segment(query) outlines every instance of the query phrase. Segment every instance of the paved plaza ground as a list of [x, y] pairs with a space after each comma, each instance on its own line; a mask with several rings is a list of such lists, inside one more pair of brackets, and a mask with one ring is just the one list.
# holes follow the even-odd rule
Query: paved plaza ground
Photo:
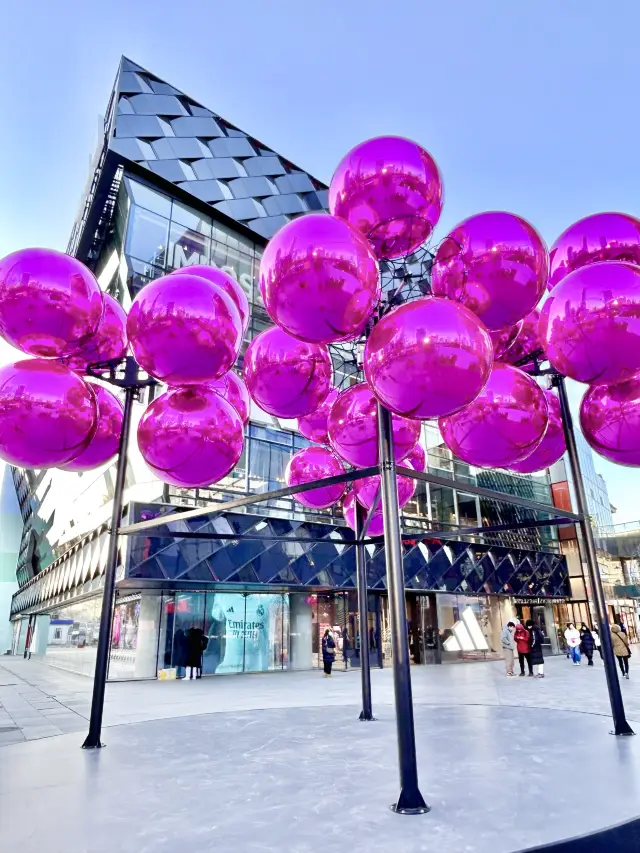
[[[348, 853], [509, 853], [626, 821], [640, 814], [640, 738], [612, 738], [603, 666], [573, 668], [564, 658], [548, 660], [546, 679], [505, 678], [499, 662], [412, 669], [421, 789], [433, 811], [422, 817], [399, 817], [388, 808], [399, 793], [391, 669], [372, 671], [375, 723], [358, 723], [359, 672], [338, 673], [329, 681], [316, 672], [220, 677], [200, 681], [120, 683], [107, 686], [104, 739], [108, 748], [94, 752], [81, 751], [90, 705], [91, 680], [18, 657], [0, 660], [0, 829], [4, 850], [92, 853], [179, 853], [217, 850]], [[633, 679], [622, 684], [629, 719], [640, 733], [640, 671], [637, 682]]]

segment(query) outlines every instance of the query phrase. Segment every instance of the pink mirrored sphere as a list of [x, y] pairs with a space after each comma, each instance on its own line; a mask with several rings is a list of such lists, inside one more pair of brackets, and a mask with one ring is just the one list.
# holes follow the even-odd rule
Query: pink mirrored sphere
[[372, 245], [378, 258], [396, 259], [413, 252], [428, 239], [440, 217], [443, 201], [443, 187], [440, 173], [435, 161], [427, 151], [415, 142], [401, 137], [385, 136], [370, 139], [356, 146], [343, 158], [332, 177], [329, 193], [329, 206], [331, 213], [344, 219], [367, 238]]
[[[329, 443], [342, 459], [357, 467], [367, 467], [376, 465], [378, 461], [378, 434], [377, 401], [367, 383], [358, 383], [349, 387], [339, 395], [330, 412], [328, 420]], [[420, 421], [393, 415], [392, 422], [394, 445], [394, 455], [397, 462], [403, 459], [412, 451], [419, 439], [421, 426]]]
[[608, 261], [625, 261], [640, 266], [640, 220], [627, 214], [612, 212], [604, 212], [588, 216], [573, 224], [562, 233], [554, 243], [549, 252], [549, 277], [547, 286], [550, 290], [569, 274], [575, 270], [595, 262]]
[[475, 401], [456, 414], [440, 419], [439, 424], [444, 442], [456, 456], [469, 464], [481, 467], [503, 468], [512, 466], [533, 452], [544, 436], [548, 421], [548, 406], [545, 393], [530, 376], [513, 366], [496, 362], [487, 384]]
[[540, 312], [536, 308], [523, 319], [520, 324], [516, 335], [511, 344], [500, 358], [501, 361], [519, 366], [525, 371], [533, 366], [532, 356], [543, 357], [543, 346], [539, 334]]
[[548, 258], [546, 246], [537, 231], [523, 218], [507, 212], [484, 212], [468, 218], [453, 229], [439, 246], [432, 270], [432, 290], [435, 295], [448, 297], [463, 304], [477, 315], [489, 330], [500, 330], [515, 324], [535, 308], [545, 289], [548, 271]]
[[59, 467], [67, 471], [86, 471], [103, 465], [110, 461], [118, 453], [123, 421], [123, 407], [119, 399], [112, 393], [101, 386], [94, 384], [89, 384], [96, 397], [97, 409], [97, 425], [94, 434], [85, 450], [69, 462]]
[[207, 384], [232, 405], [239, 415], [244, 425], [248, 424], [250, 417], [251, 399], [245, 384], [243, 381], [232, 369], [221, 378]]
[[12, 465], [29, 468], [46, 468], [60, 466], [74, 459], [88, 447], [96, 428], [97, 408], [95, 393], [83, 379], [58, 361], [35, 358], [9, 364], [0, 369], [0, 458]]
[[588, 389], [582, 400], [580, 411], [580, 424], [584, 437], [595, 452], [614, 463], [627, 466], [640, 466], [640, 375], [616, 385], [595, 385]]
[[284, 226], [271, 238], [262, 257], [260, 267], [260, 289], [266, 309], [273, 321], [284, 330], [295, 337], [311, 343], [329, 343], [354, 339], [360, 335], [378, 302], [381, 292], [378, 265], [370, 245], [361, 234], [342, 219], [320, 213], [313, 213], [295, 219]]
[[94, 275], [77, 259], [54, 250], [33, 248], [16, 251], [0, 260], [0, 334], [8, 343], [29, 354], [46, 357], [60, 357], [71, 353], [97, 330], [103, 311], [102, 292]]
[[[373, 475], [353, 482], [353, 490], [359, 502], [369, 511], [378, 494], [380, 489], [380, 475]], [[404, 507], [412, 498], [415, 492], [416, 481], [409, 477], [398, 474], [397, 480], [398, 504], [400, 508]], [[411, 468], [411, 463], [405, 460], [401, 463], [404, 467]], [[381, 510], [381, 504], [378, 502], [378, 510]]]
[[251, 397], [262, 410], [277, 417], [288, 418], [300, 418], [314, 412], [326, 398], [331, 387], [332, 365], [328, 349], [325, 345], [305, 343], [294, 338], [275, 325], [265, 330], [252, 340], [244, 357], [243, 375]]
[[202, 385], [173, 389], [159, 396], [151, 403], [141, 418], [138, 430], [138, 446], [145, 461], [155, 475], [165, 482], [181, 487], [192, 488], [208, 486], [226, 477], [239, 461], [243, 447], [243, 425], [239, 415], [230, 403], [209, 387]]
[[564, 454], [566, 447], [559, 400], [555, 392], [547, 390], [545, 394], [548, 406], [548, 425], [542, 440], [534, 450], [520, 462], [514, 463], [510, 466], [511, 470], [521, 473], [526, 474], [542, 471], [556, 463]]
[[183, 274], [172, 274], [155, 280], [144, 286], [133, 301], [127, 320], [127, 331], [134, 355], [140, 366], [152, 376], [171, 386], [199, 384], [219, 378], [231, 368], [237, 358], [242, 340], [243, 332], [240, 315], [231, 297], [217, 285], [199, 276]]
[[[318, 480], [342, 475], [346, 472], [341, 460], [327, 447], [307, 447], [295, 453], [290, 459], [285, 471], [285, 481], [288, 486], [301, 485]], [[295, 499], [305, 507], [317, 509], [328, 508], [341, 499], [346, 490], [346, 483], [341, 483], [331, 486], [325, 486], [294, 495]]]
[[209, 265], [190, 265], [173, 271], [168, 275], [193, 275], [204, 278], [222, 288], [233, 301], [240, 315], [243, 331], [246, 332], [250, 318], [250, 309], [247, 295], [238, 281], [231, 275], [225, 271]]
[[377, 398], [393, 413], [413, 418], [430, 419], [451, 414], [467, 405], [478, 395], [488, 379], [493, 362], [493, 347], [487, 331], [475, 315], [465, 307], [449, 300], [430, 296], [408, 302], [392, 310], [376, 324], [365, 345], [364, 368], [366, 379]]
[[413, 469], [420, 472], [425, 472], [427, 467], [427, 459], [426, 452], [422, 445], [419, 442], [414, 448], [400, 464], [400, 465], [404, 465], [407, 461]]
[[298, 431], [308, 440], [316, 443], [325, 445], [329, 443], [328, 430], [328, 416], [331, 409], [339, 394], [338, 388], [331, 388], [326, 398], [315, 411], [308, 415], [298, 419], [297, 424]]
[[608, 384], [623, 381], [640, 372], [640, 268], [628, 263], [611, 261], [582, 267], [565, 277], [551, 292], [541, 311], [539, 333], [549, 361], [561, 373], [580, 382], [591, 384]]
[[[355, 531], [355, 519], [356, 499], [354, 491], [349, 491], [343, 501], [343, 515], [348, 526]], [[374, 537], [384, 535], [384, 524], [382, 511], [379, 508], [372, 516], [367, 532], [367, 537]]]
[[128, 344], [126, 331], [127, 315], [121, 305], [109, 294], [102, 293], [104, 308], [102, 317], [95, 333], [79, 348], [63, 360], [74, 371], [84, 373], [89, 365], [94, 365], [98, 363], [121, 358], [126, 354]]
[[508, 351], [515, 341], [522, 326], [522, 320], [517, 323], [500, 330], [487, 331], [490, 337], [493, 345], [495, 360], [501, 359]]

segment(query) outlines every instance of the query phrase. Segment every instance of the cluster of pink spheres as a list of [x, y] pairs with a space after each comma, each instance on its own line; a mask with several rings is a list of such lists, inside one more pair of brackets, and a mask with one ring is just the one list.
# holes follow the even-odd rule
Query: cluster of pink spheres
[[[123, 357], [129, 345], [142, 369], [169, 387], [149, 405], [139, 424], [138, 444], [145, 461], [163, 481], [185, 487], [207, 486], [225, 477], [239, 461], [251, 399], [267, 414], [298, 421], [299, 432], [315, 444], [294, 454], [286, 470], [286, 485], [294, 486], [344, 474], [347, 465], [364, 468], [378, 463], [377, 404], [382, 403], [392, 414], [395, 456], [404, 467], [425, 470], [425, 455], [419, 441], [422, 420], [437, 420], [445, 444], [466, 463], [530, 473], [546, 468], [561, 457], [565, 448], [558, 398], [529, 375], [536, 356], [546, 358], [559, 373], [589, 385], [581, 406], [581, 429], [594, 451], [617, 463], [640, 466], [640, 221], [621, 213], [592, 214], [568, 228], [548, 251], [541, 237], [525, 219], [507, 212], [482, 212], [461, 222], [439, 243], [432, 269], [432, 293], [388, 311], [373, 327], [364, 348], [364, 380], [340, 392], [332, 384], [331, 344], [357, 340], [367, 327], [382, 298], [378, 261], [405, 257], [429, 240], [442, 212], [442, 179], [433, 157], [417, 143], [397, 137], [379, 137], [356, 146], [338, 165], [329, 189], [330, 214], [311, 213], [289, 222], [271, 239], [262, 257], [259, 284], [266, 310], [275, 324], [252, 340], [244, 357], [243, 381], [233, 370], [249, 318], [248, 300], [234, 279], [213, 267], [196, 266], [174, 272], [147, 285], [134, 300], [128, 317], [77, 260], [53, 251], [31, 249], [17, 252], [0, 261], [0, 335], [32, 357], [0, 370], [0, 457], [16, 465], [81, 470], [106, 463], [117, 450], [123, 411], [113, 394], [82, 378], [89, 364]], [[356, 500], [370, 509], [379, 490], [379, 477], [367, 477], [347, 493], [344, 483], [302, 492], [297, 499], [305, 507], [326, 508], [343, 499], [344, 518], [353, 527]], [[400, 503], [411, 500], [415, 482], [402, 476], [398, 484]], [[384, 532], [379, 508], [368, 529], [373, 536]]]

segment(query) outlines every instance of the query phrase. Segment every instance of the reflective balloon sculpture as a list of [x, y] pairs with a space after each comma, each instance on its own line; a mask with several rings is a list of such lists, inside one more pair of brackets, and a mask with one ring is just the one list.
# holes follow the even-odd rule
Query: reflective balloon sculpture
[[626, 262], [613, 261], [582, 266], [568, 275], [554, 287], [541, 312], [539, 331], [549, 361], [562, 374], [580, 382], [592, 383], [616, 383], [630, 378], [640, 371], [640, 267]]
[[332, 177], [329, 193], [329, 205], [331, 213], [344, 219], [369, 240], [378, 258], [398, 258], [412, 253], [429, 238], [440, 216], [443, 198], [442, 180], [437, 165], [429, 153], [415, 142], [399, 137], [388, 136], [370, 139], [356, 146], [343, 158]]
[[243, 425], [240, 416], [230, 403], [208, 386], [201, 385], [173, 389], [156, 398], [145, 411], [138, 428], [138, 446], [147, 465], [165, 482], [182, 487], [207, 486], [225, 477], [239, 461], [243, 446]]
[[532, 378], [516, 367], [496, 362], [486, 387], [471, 404], [457, 413], [439, 420], [442, 436], [447, 446], [461, 459], [469, 464], [481, 467], [510, 467], [531, 454], [542, 440], [548, 425], [548, 406], [545, 393]]
[[[241, 285], [226, 271], [202, 264], [176, 270], [144, 286], [134, 299], [128, 316], [111, 296], [102, 293], [94, 275], [76, 259], [52, 250], [22, 249], [0, 260], [0, 336], [35, 359], [10, 364], [0, 372], [0, 457], [18, 465], [84, 470], [107, 463], [117, 451], [122, 427], [122, 405], [101, 385], [89, 385], [79, 374], [95, 374], [97, 366], [122, 361], [129, 345], [141, 369], [171, 388], [149, 405], [140, 422], [137, 442], [148, 465], [163, 481], [184, 487], [208, 486], [225, 477], [239, 460], [252, 403], [270, 417], [296, 420], [300, 434], [317, 445], [300, 450], [291, 460], [285, 477], [291, 486], [341, 474], [347, 465], [363, 468], [378, 464], [378, 406], [390, 411], [396, 463], [425, 471], [427, 457], [419, 441], [422, 420], [438, 419], [444, 444], [467, 464], [529, 473], [549, 467], [564, 453], [564, 428], [556, 395], [538, 385], [541, 361], [549, 361], [553, 372], [591, 385], [582, 402], [581, 423], [586, 439], [599, 454], [626, 465], [640, 465], [640, 220], [622, 213], [595, 213], [569, 227], [547, 252], [543, 239], [525, 219], [504, 211], [483, 212], [465, 219], [435, 248], [417, 294], [405, 292], [415, 260], [439, 220], [443, 198], [442, 180], [433, 156], [412, 140], [391, 136], [372, 138], [354, 147], [337, 166], [329, 191], [329, 213], [308, 213], [285, 224], [267, 244], [261, 261], [259, 286], [265, 307], [274, 324], [252, 339], [242, 361], [243, 380], [233, 371], [250, 318], [249, 302]], [[349, 524], [356, 500], [369, 508], [379, 489], [379, 476], [356, 480], [342, 507]], [[308, 508], [326, 508], [344, 497], [344, 485], [301, 492], [297, 500]], [[333, 385], [333, 365], [348, 346], [354, 368], [339, 375], [351, 384], [341, 390]], [[398, 479], [401, 504], [413, 495], [413, 478]], [[376, 510], [368, 533], [382, 533], [382, 517]], [[393, 286], [382, 299], [381, 276], [390, 272]]]
[[541, 237], [527, 221], [511, 213], [499, 212], [486, 212], [471, 217], [461, 223], [447, 236], [438, 249], [432, 271], [432, 287], [434, 295], [447, 297], [463, 304], [477, 315], [490, 330], [500, 330], [517, 323], [536, 306], [544, 291], [548, 273], [548, 257], [546, 247]]
[[546, 391], [545, 394], [548, 406], [548, 423], [542, 440], [529, 455], [525, 456], [521, 461], [513, 463], [509, 466], [511, 470], [526, 474], [541, 471], [551, 466], [561, 459], [566, 449], [566, 445], [559, 401], [557, 395], [551, 391]]
[[582, 401], [580, 411], [580, 425], [586, 440], [597, 453], [615, 463], [630, 466], [640, 466], [640, 375], [616, 385], [594, 385], [587, 392]]
[[324, 214], [310, 214], [294, 220], [280, 229], [268, 244], [260, 263], [260, 289], [266, 310], [273, 321], [292, 336], [307, 342], [326, 344], [355, 338], [361, 334], [380, 298], [380, 279], [377, 261], [368, 242], [344, 220]]
[[218, 286], [231, 298], [239, 313], [244, 333], [246, 332], [250, 319], [250, 309], [248, 299], [241, 285], [228, 273], [218, 268], [205, 265], [192, 265], [173, 270], [168, 276], [185, 275], [201, 277]]
[[552, 246], [549, 252], [549, 275], [547, 287], [551, 290], [570, 273], [577, 269], [593, 263], [608, 261], [626, 261], [640, 267], [640, 220], [627, 214], [609, 212], [596, 214], [583, 218], [564, 231]]
[[243, 335], [242, 321], [234, 301], [221, 287], [202, 277], [186, 274], [164, 276], [149, 283], [140, 291], [132, 303], [127, 322], [128, 337], [139, 365], [152, 376], [171, 386], [196, 384], [220, 378], [232, 367], [238, 355]]
[[[359, 383], [349, 387], [339, 395], [330, 412], [328, 420], [329, 442], [338, 455], [347, 462], [356, 467], [367, 467], [376, 465], [378, 461], [378, 433], [377, 400], [367, 383]], [[420, 435], [420, 421], [394, 415], [392, 421], [395, 455], [397, 462], [406, 457], [413, 449], [417, 443]]]
[[[345, 469], [337, 456], [327, 447], [312, 447], [303, 448], [292, 456], [286, 468], [285, 479], [287, 486], [295, 486], [327, 478], [339, 476], [345, 473]], [[340, 483], [310, 490], [294, 495], [297, 501], [307, 507], [317, 509], [328, 508], [342, 498], [346, 489], [346, 483]]]
[[245, 426], [250, 421], [251, 399], [245, 384], [243, 380], [235, 373], [231, 370], [220, 379], [207, 384], [214, 390], [230, 403], [237, 412]]
[[77, 456], [70, 461], [59, 467], [67, 471], [84, 471], [92, 469], [110, 462], [118, 453], [123, 422], [123, 406], [119, 399], [112, 393], [101, 386], [94, 384], [90, 385], [96, 399], [97, 411], [96, 428], [86, 448]]
[[95, 333], [63, 360], [74, 371], [85, 373], [89, 365], [93, 365], [111, 360], [121, 359], [127, 352], [127, 334], [126, 330], [127, 316], [121, 305], [110, 295], [102, 292], [103, 308], [102, 316]]
[[93, 274], [82, 264], [74, 258], [53, 250], [37, 249], [25, 249], [10, 254], [0, 261], [0, 334], [7, 342], [28, 354], [47, 357], [70, 355], [97, 331], [103, 312], [103, 302], [100, 288]]
[[422, 419], [436, 418], [450, 414], [473, 402], [487, 381], [493, 362], [493, 347], [486, 329], [472, 312], [454, 302], [434, 297], [424, 297], [395, 308], [377, 323], [367, 341], [364, 354], [364, 369], [367, 382], [379, 401], [395, 414]]
[[288, 418], [299, 418], [314, 412], [327, 397], [331, 385], [332, 367], [329, 352], [326, 346], [299, 341], [275, 325], [260, 333], [250, 344], [245, 355], [243, 373], [246, 385], [252, 398], [262, 410], [277, 417]]
[[0, 457], [10, 464], [30, 468], [44, 468], [64, 465], [83, 453], [88, 447], [95, 433], [97, 422], [97, 410], [96, 397], [89, 385], [66, 366], [54, 360], [35, 358], [15, 362], [0, 369]]
[[304, 437], [313, 442], [324, 445], [329, 444], [328, 427], [328, 419], [329, 413], [339, 394], [338, 389], [332, 387], [323, 402], [312, 412], [308, 415], [298, 418], [297, 423], [298, 430]]

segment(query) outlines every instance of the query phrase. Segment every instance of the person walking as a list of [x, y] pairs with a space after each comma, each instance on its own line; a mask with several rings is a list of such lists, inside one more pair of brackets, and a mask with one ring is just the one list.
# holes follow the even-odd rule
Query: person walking
[[505, 664], [505, 668], [507, 677], [514, 677], [514, 656], [516, 645], [514, 637], [515, 623], [511, 621], [503, 628], [501, 637], [502, 647]]
[[333, 663], [335, 659], [335, 653], [336, 645], [331, 632], [328, 628], [325, 631], [322, 641], [322, 653], [325, 677], [330, 677]]
[[530, 678], [534, 675], [530, 658], [531, 639], [529, 632], [523, 623], [519, 623], [516, 627], [514, 637], [516, 644], [520, 667], [520, 677], [525, 677], [525, 671], [524, 665], [526, 660], [528, 667]]
[[567, 628], [565, 631], [565, 639], [570, 650], [574, 667], [575, 666], [579, 666], [581, 661], [580, 644], [580, 632], [575, 627], [573, 623], [569, 623]]
[[537, 667], [537, 672], [536, 677], [540, 678], [544, 678], [544, 669], [543, 646], [544, 637], [540, 628], [534, 624], [533, 620], [528, 620], [526, 626], [529, 631], [530, 637], [530, 665]]
[[603, 656], [601, 642], [597, 629], [593, 628], [591, 632], [595, 643], [595, 647], [599, 653], [601, 660], [603, 660]]
[[617, 658], [623, 678], [629, 679], [629, 660], [631, 653], [629, 642], [627, 634], [623, 632], [619, 624], [614, 624], [611, 628], [611, 635], [613, 650], [614, 654]]
[[581, 643], [581, 651], [586, 657], [588, 661], [588, 666], [593, 666], [593, 655], [595, 647], [595, 640], [590, 630], [586, 624], [582, 623], [580, 631]]

